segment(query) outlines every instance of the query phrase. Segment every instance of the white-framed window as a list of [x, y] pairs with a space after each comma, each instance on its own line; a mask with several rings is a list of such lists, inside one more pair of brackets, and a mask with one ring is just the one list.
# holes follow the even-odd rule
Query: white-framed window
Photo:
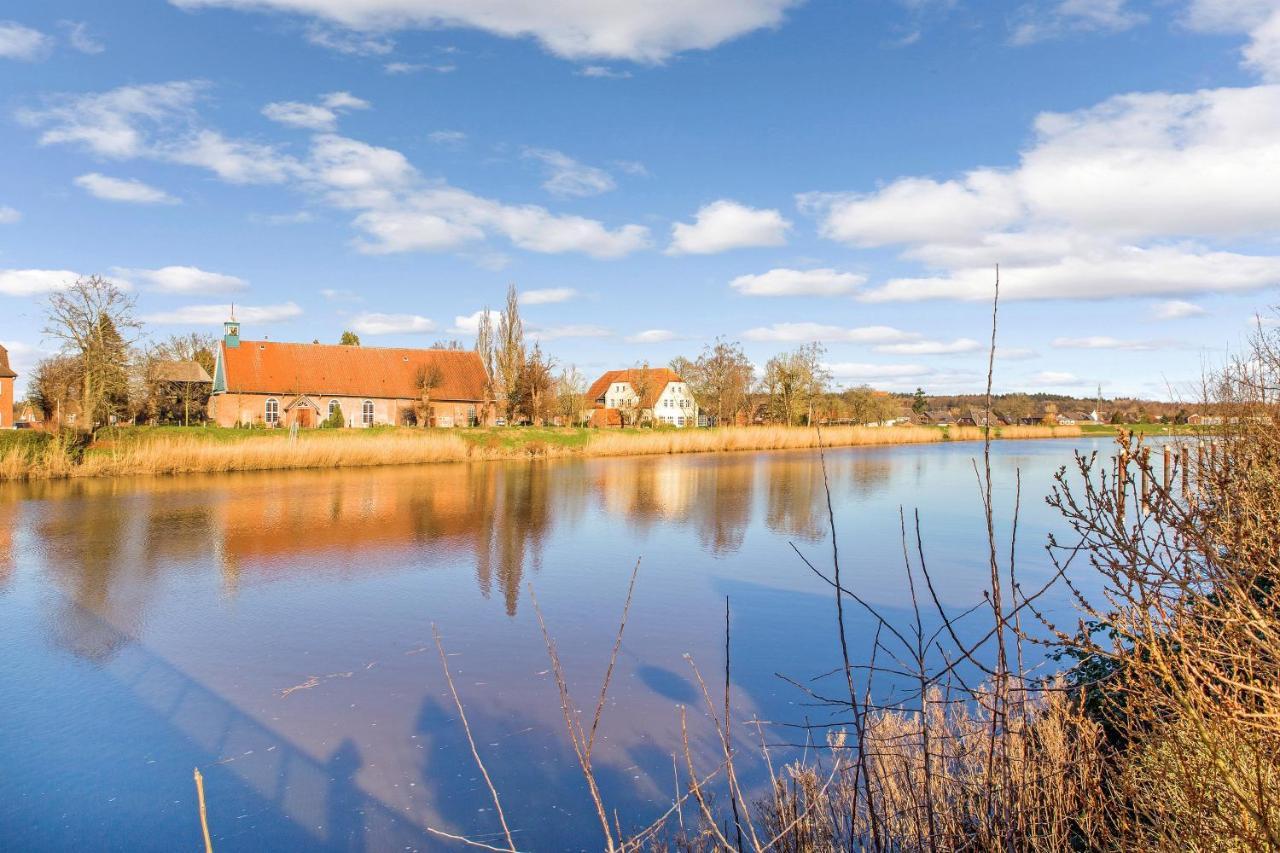
[[372, 425], [374, 421], [374, 403], [370, 400], [364, 400], [362, 406], [362, 423], [367, 426]]
[[328, 407], [328, 414], [331, 418], [334, 415], [340, 404], [338, 400], [334, 399], [329, 402]]
[[279, 422], [279, 403], [277, 399], [273, 398], [268, 398], [265, 403], [264, 414], [264, 421], [267, 425], [274, 426]]

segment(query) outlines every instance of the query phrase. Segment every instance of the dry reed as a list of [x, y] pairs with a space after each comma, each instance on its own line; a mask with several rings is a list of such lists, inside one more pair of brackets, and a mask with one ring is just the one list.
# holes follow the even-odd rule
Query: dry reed
[[[535, 441], [509, 446], [469, 442], [459, 434], [438, 430], [417, 432], [399, 431], [379, 435], [310, 433], [291, 440], [278, 436], [253, 435], [218, 442], [198, 435], [149, 438], [90, 451], [78, 463], [59, 440], [52, 442], [35, 459], [14, 449], [0, 459], [0, 480], [38, 479], [349, 467], [540, 457], [611, 456], [810, 449], [819, 447], [818, 431], [804, 427], [767, 426], [635, 433], [594, 432], [584, 445], [574, 446]], [[950, 440], [981, 440], [985, 431], [971, 427], [953, 427], [948, 430], [915, 427], [835, 427], [822, 430], [822, 443], [829, 447], [845, 447], [929, 443]], [[1077, 427], [1007, 427], [997, 430], [997, 437], [1016, 439], [1069, 437], [1081, 434]]]

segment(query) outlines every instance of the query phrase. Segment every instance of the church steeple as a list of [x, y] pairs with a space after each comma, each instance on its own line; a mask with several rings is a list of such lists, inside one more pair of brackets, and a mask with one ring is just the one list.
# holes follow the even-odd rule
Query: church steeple
[[239, 324], [234, 317], [234, 306], [232, 306], [231, 317], [228, 321], [224, 322], [224, 346], [230, 348], [238, 348], [240, 341], [240, 333]]

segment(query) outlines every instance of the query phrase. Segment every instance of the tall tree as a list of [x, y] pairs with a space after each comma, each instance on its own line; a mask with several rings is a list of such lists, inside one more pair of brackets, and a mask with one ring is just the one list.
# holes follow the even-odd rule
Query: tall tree
[[544, 425], [550, 418], [555, 399], [554, 361], [545, 356], [537, 343], [523, 362], [514, 387], [514, 402], [513, 409], [526, 413], [534, 425]]
[[928, 405], [926, 396], [924, 390], [918, 386], [912, 397], [911, 409], [915, 415], [919, 416], [924, 414]]
[[488, 400], [492, 401], [495, 397], [495, 338], [491, 312], [486, 304], [481, 312], [477, 329], [475, 344], [475, 350], [479, 355], [485, 370], [486, 378], [485, 392]]
[[339, 343], [345, 346], [360, 346], [361, 342], [359, 337], [354, 331], [346, 330], [342, 332]]
[[821, 363], [826, 349], [819, 343], [815, 342], [799, 347], [793, 351], [775, 356], [768, 361], [765, 368], [763, 384], [770, 398], [770, 406], [774, 417], [792, 426], [805, 417], [810, 424], [813, 420], [813, 407], [819, 396], [824, 393], [830, 381], [830, 375]]
[[732, 423], [738, 414], [745, 410], [751, 385], [754, 377], [754, 368], [738, 343], [718, 338], [713, 345], [705, 347], [694, 366], [694, 379], [689, 384], [700, 406], [714, 417], [717, 424]]
[[41, 360], [36, 366], [28, 383], [28, 401], [43, 414], [46, 421], [59, 428], [63, 425], [68, 403], [80, 396], [81, 369], [78, 358], [66, 355], [57, 355]]
[[114, 283], [95, 275], [79, 279], [67, 288], [51, 295], [48, 301], [46, 335], [61, 342], [63, 353], [78, 359], [81, 375], [81, 403], [87, 427], [110, 423], [113, 418], [122, 415], [128, 404], [131, 339], [124, 337], [141, 327], [134, 315], [135, 299]]
[[498, 390], [504, 401], [506, 413], [509, 422], [514, 418], [518, 402], [516, 391], [520, 376], [524, 368], [526, 357], [522, 322], [519, 312], [518, 294], [515, 285], [511, 284], [508, 289], [505, 308], [500, 317], [497, 330], [495, 360], [499, 386]]
[[562, 370], [556, 382], [556, 411], [566, 425], [579, 425], [586, 407], [586, 381], [574, 365], [570, 365]]

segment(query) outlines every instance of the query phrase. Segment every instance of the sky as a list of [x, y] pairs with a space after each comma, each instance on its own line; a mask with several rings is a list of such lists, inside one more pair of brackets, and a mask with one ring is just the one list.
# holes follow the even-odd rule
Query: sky
[[508, 283], [520, 289], [528, 337], [590, 380], [604, 370], [695, 355], [718, 336], [741, 342], [753, 363], [816, 339], [837, 384], [950, 394], [984, 387], [996, 264], [1001, 290], [995, 389], [1184, 398], [1202, 374], [1238, 352], [1280, 301], [1280, 2], [1271, 0], [508, 0], [0, 0], [0, 339], [20, 375], [56, 347], [42, 331], [47, 296], [80, 275], [102, 274], [132, 291], [151, 339], [194, 330], [219, 332], [233, 305], [246, 339], [336, 342], [344, 328], [358, 331], [365, 345], [420, 346], [455, 338], [470, 346], [481, 310], [500, 308]]

